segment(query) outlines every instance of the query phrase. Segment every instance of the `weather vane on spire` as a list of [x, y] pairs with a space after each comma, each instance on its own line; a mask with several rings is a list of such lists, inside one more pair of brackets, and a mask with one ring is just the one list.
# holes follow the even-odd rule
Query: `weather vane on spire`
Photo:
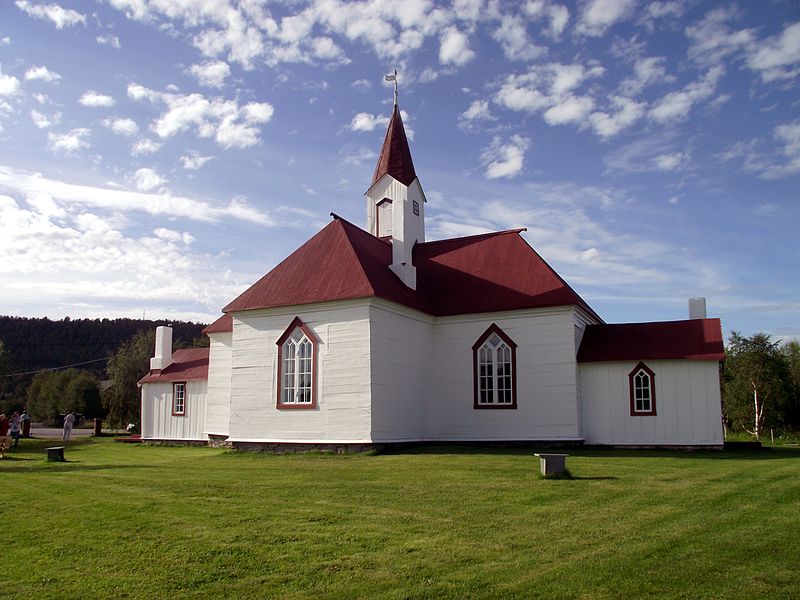
[[396, 68], [393, 73], [394, 74], [389, 74], [385, 75], [385, 81], [389, 82], [393, 82], [394, 86], [394, 105], [397, 106], [398, 102], [398, 90], [397, 75], [398, 73]]

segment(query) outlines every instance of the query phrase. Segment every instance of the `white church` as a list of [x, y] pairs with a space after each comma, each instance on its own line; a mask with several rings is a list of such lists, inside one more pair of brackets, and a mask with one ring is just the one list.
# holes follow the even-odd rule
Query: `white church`
[[366, 200], [366, 230], [332, 214], [332, 221], [222, 310], [223, 316], [205, 329], [211, 347], [172, 351], [171, 328], [159, 327], [150, 372], [141, 381], [141, 429], [143, 441], [224, 444], [234, 448], [276, 450], [303, 448], [362, 449], [409, 443], [443, 442], [721, 447], [723, 443], [719, 367], [724, 355], [720, 320], [706, 318], [704, 299], [691, 299], [689, 320], [608, 325], [525, 241], [519, 229], [428, 242], [425, 238], [425, 196], [413, 164], [399, 109], [396, 102]]

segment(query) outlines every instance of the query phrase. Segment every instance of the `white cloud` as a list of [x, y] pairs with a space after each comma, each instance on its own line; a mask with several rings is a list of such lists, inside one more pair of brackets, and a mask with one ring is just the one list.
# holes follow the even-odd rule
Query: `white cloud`
[[[0, 252], [7, 260], [0, 261], [0, 297], [6, 298], [6, 306], [23, 305], [34, 314], [54, 315], [55, 310], [71, 316], [96, 316], [100, 310], [106, 316], [141, 314], [145, 306], [149, 315], [169, 316], [209, 321], [222, 305], [244, 289], [244, 284], [250, 277], [232, 273], [221, 264], [221, 256], [193, 249], [194, 236], [190, 232], [161, 228], [135, 235], [128, 234], [126, 222], [110, 214], [94, 214], [76, 206], [52, 212], [54, 201], [43, 196], [36, 199], [20, 195], [25, 201], [0, 194], [0, 222], [2, 226]], [[197, 306], [202, 312], [192, 311]]]
[[360, 79], [353, 81], [350, 85], [360, 91], [365, 92], [371, 89], [372, 85], [370, 81], [366, 79]]
[[555, 4], [551, 4], [545, 0], [528, 0], [524, 6], [523, 9], [527, 16], [535, 21], [545, 18], [549, 20], [549, 29], [544, 32], [553, 39], [559, 40], [568, 22], [570, 13], [566, 6]]
[[382, 115], [374, 115], [364, 112], [360, 112], [355, 115], [349, 124], [349, 128], [353, 131], [363, 131], [368, 132], [372, 131], [377, 127], [387, 127], [390, 117]]
[[131, 153], [133, 156], [148, 155], [157, 152], [163, 145], [148, 138], [142, 138], [134, 143], [131, 149]]
[[198, 170], [206, 163], [214, 158], [213, 156], [202, 156], [196, 151], [190, 151], [188, 155], [181, 156], [180, 159], [184, 169], [189, 170]]
[[34, 4], [25, 0], [16, 0], [16, 6], [30, 16], [52, 22], [59, 30], [65, 27], [70, 27], [79, 23], [86, 25], [86, 18], [83, 14], [71, 9], [65, 9], [55, 3], [47, 4]]
[[48, 148], [55, 153], [72, 154], [84, 149], [88, 149], [91, 145], [87, 139], [91, 133], [89, 129], [85, 128], [75, 128], [66, 133], [60, 134], [48, 133]]
[[576, 33], [588, 36], [597, 37], [604, 35], [609, 28], [615, 24], [630, 18], [636, 6], [636, 0], [589, 0], [583, 3], [576, 28]]
[[619, 132], [633, 124], [643, 117], [645, 112], [646, 103], [640, 103], [628, 98], [617, 96], [611, 96], [610, 99], [613, 107], [617, 109], [616, 113], [611, 114], [599, 111], [592, 113], [589, 117], [589, 121], [596, 134], [605, 139], [610, 138], [618, 134]]
[[11, 38], [7, 36], [0, 38], [0, 45], [10, 45], [11, 43]]
[[496, 118], [491, 114], [488, 101], [484, 100], [474, 100], [467, 109], [460, 115], [459, 119], [462, 123], [469, 124], [476, 121], [495, 120]]
[[800, 74], [800, 45], [800, 21], [785, 28], [780, 34], [759, 42], [747, 58], [747, 65], [751, 69], [759, 72], [764, 82], [795, 78]]
[[5, 96], [13, 96], [18, 94], [21, 89], [20, 81], [14, 76], [4, 74], [2, 71], [2, 65], [0, 65], [0, 97]]
[[146, 99], [152, 102], [166, 104], [166, 110], [151, 124], [151, 130], [163, 139], [171, 137], [181, 132], [192, 129], [201, 138], [213, 137], [218, 145], [224, 149], [250, 147], [260, 142], [260, 131], [259, 126], [270, 121], [274, 113], [272, 104], [261, 102], [250, 102], [240, 107], [237, 101], [218, 98], [209, 99], [198, 93], [186, 95], [154, 91], [132, 82], [128, 87], [128, 96], [136, 101]]
[[793, 175], [800, 173], [800, 120], [776, 126], [773, 131], [773, 137], [775, 141], [783, 146], [782, 151], [784, 162], [780, 163], [775, 162], [763, 165], [763, 170], [760, 176], [765, 179], [776, 179]]
[[132, 179], [136, 189], [142, 192], [148, 192], [165, 184], [168, 181], [160, 175], [155, 170], [148, 168], [140, 168], [133, 174]]
[[440, 39], [439, 62], [444, 65], [451, 64], [458, 66], [463, 66], [475, 57], [475, 53], [469, 47], [469, 41], [466, 35], [454, 27], [448, 27], [442, 34]]
[[116, 134], [126, 136], [132, 136], [139, 132], [139, 128], [135, 121], [129, 118], [124, 118], [115, 117], [111, 118], [102, 119], [101, 124], [109, 129]]
[[143, 212], [148, 214], [169, 216], [205, 222], [217, 222], [222, 219], [231, 218], [267, 226], [275, 225], [273, 219], [267, 214], [251, 206], [243, 198], [233, 198], [228, 205], [219, 206], [197, 199], [165, 193], [145, 193], [131, 190], [69, 183], [35, 173], [4, 166], [0, 166], [0, 190], [25, 197], [40, 194], [48, 195], [61, 205], [76, 211], [80, 207], [93, 207], [106, 210], [128, 212]]
[[30, 116], [37, 128], [42, 129], [50, 127], [59, 123], [62, 116], [60, 112], [56, 112], [51, 115], [46, 115], [34, 109], [30, 111]]
[[711, 97], [715, 92], [718, 81], [724, 74], [722, 67], [716, 66], [710, 69], [702, 79], [689, 84], [679, 91], [669, 93], [654, 103], [649, 113], [650, 118], [659, 123], [683, 120], [688, 117], [692, 107], [696, 104]]
[[96, 42], [100, 45], [107, 45], [112, 47], [116, 49], [120, 49], [121, 45], [119, 37], [114, 35], [101, 35], [96, 37]]
[[37, 67], [32, 67], [27, 70], [24, 75], [25, 80], [39, 80], [47, 82], [52, 82], [60, 79], [61, 75], [48, 69], [44, 66], [35, 66]]
[[82, 95], [78, 101], [82, 105], [88, 107], [110, 107], [115, 105], [114, 99], [110, 96], [99, 93], [93, 90], [89, 90]]
[[486, 168], [485, 175], [487, 179], [506, 178], [512, 178], [519, 174], [523, 167], [525, 151], [529, 148], [530, 140], [515, 134], [507, 143], [503, 143], [499, 137], [494, 138], [491, 145], [482, 152], [481, 162]]
[[636, 95], [649, 85], [658, 84], [670, 83], [675, 80], [674, 76], [667, 75], [664, 63], [667, 60], [663, 57], [642, 57], [636, 59], [634, 65], [634, 77], [626, 78], [620, 85], [620, 89], [622, 93], [629, 96]]
[[216, 88], [220, 88], [224, 86], [225, 79], [230, 75], [230, 67], [225, 61], [215, 60], [192, 65], [188, 70], [191, 75], [196, 78], [200, 85]]
[[723, 59], [730, 55], [751, 46], [755, 40], [755, 31], [751, 29], [732, 30], [727, 23], [737, 17], [737, 10], [734, 6], [717, 8], [710, 11], [699, 21], [687, 27], [685, 32], [691, 43], [688, 52], [689, 58], [702, 66], [722, 65]]
[[493, 38], [500, 43], [506, 58], [510, 60], [521, 60], [528, 61], [533, 60], [547, 53], [546, 48], [538, 46], [530, 39], [527, 32], [526, 23], [522, 18], [516, 16], [504, 15], [501, 19], [500, 24], [493, 33]]
[[550, 125], [558, 125], [572, 123], [581, 124], [592, 111], [594, 107], [594, 101], [591, 97], [585, 96], [576, 96], [568, 95], [560, 100], [544, 112], [543, 117], [546, 122]]
[[658, 155], [654, 159], [654, 163], [657, 169], [663, 171], [675, 171], [685, 164], [689, 158], [687, 154], [683, 152], [674, 152], [674, 153]]

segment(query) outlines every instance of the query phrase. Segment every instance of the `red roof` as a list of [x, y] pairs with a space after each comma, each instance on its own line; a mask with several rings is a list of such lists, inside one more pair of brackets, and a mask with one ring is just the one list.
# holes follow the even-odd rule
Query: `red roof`
[[407, 139], [398, 106], [395, 105], [388, 127], [371, 185], [375, 184], [383, 175], [388, 174], [407, 186], [413, 182], [416, 176]]
[[224, 314], [201, 331], [207, 335], [211, 333], [232, 332], [232, 315], [228, 314]]
[[724, 347], [720, 319], [694, 319], [689, 320], [647, 323], [588, 325], [584, 333], [577, 357], [578, 363], [628, 360], [684, 359], [693, 360], [722, 360], [724, 356]]
[[570, 305], [579, 305], [596, 317], [592, 310], [519, 235], [522, 229], [416, 244], [413, 257], [417, 272], [417, 291], [407, 288], [389, 268], [392, 259], [390, 240], [378, 238], [338, 217], [222, 310], [228, 312], [369, 297], [379, 297], [438, 316]]
[[172, 357], [173, 363], [161, 371], [152, 370], [138, 382], [140, 386], [145, 383], [170, 382], [208, 379], [209, 348], [201, 348], [180, 349], [173, 352]]

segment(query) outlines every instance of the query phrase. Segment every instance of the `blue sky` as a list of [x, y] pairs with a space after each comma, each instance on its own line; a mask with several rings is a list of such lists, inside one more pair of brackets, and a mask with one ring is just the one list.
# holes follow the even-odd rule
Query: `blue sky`
[[429, 200], [426, 211], [428, 240], [526, 226], [525, 239], [609, 322], [685, 319], [688, 297], [707, 296], [710, 316], [721, 316], [725, 331], [765, 331], [779, 338], [800, 337], [799, 217], [800, 147], [800, 7], [795, 0], [751, 2], [596, 0], [578, 2], [454, 0], [285, 1], [126, 0], [86, 1], [10, 0], [0, 4], [0, 314], [35, 316], [178, 318], [205, 321], [327, 223], [331, 210], [363, 227], [366, 216], [364, 199], [391, 109], [392, 92], [382, 75], [398, 68], [400, 101], [418, 176]]

